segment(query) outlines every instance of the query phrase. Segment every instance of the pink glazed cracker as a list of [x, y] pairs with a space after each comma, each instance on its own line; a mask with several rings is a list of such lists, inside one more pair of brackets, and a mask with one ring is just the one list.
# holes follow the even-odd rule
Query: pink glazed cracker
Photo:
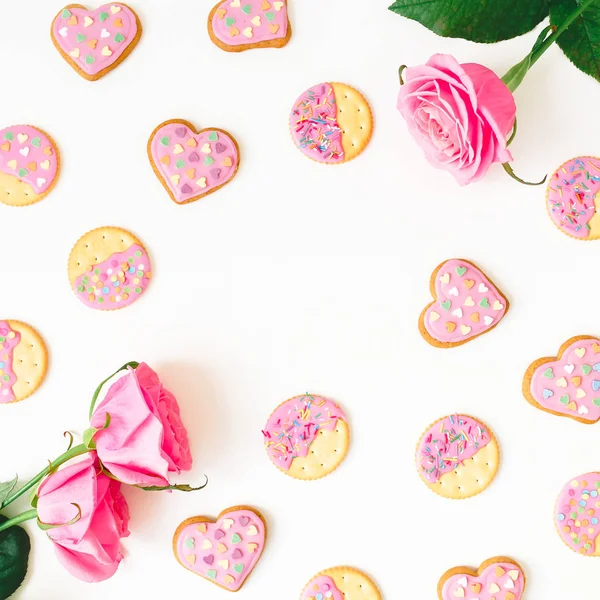
[[450, 259], [439, 265], [433, 272], [430, 282], [431, 293], [434, 299], [423, 311], [419, 318], [419, 330], [426, 341], [436, 347], [449, 348], [461, 345], [493, 329], [506, 314], [509, 308], [508, 300], [489, 278], [477, 267], [472, 263], [463, 259]]
[[256, 510], [247, 506], [234, 506], [223, 511], [215, 521], [207, 517], [194, 517], [186, 520], [176, 530], [173, 540], [173, 549], [176, 558], [181, 565], [196, 574], [229, 591], [235, 592], [240, 590], [260, 558], [265, 546], [267, 532], [266, 523], [262, 515]]

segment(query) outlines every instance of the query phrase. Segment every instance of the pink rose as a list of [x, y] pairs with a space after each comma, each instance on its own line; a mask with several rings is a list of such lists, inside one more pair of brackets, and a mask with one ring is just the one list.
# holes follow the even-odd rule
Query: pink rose
[[[142, 363], [134, 370], [129, 367], [127, 373], [111, 385], [105, 398], [96, 408], [92, 416], [91, 426], [99, 430], [94, 437], [97, 453], [104, 467], [123, 483], [145, 487], [170, 485], [170, 474], [191, 469], [192, 461], [187, 432], [182, 422], [178, 404], [174, 396], [163, 387], [156, 373], [146, 363]], [[107, 412], [110, 416], [110, 425], [104, 430]]]
[[493, 162], [507, 163], [513, 159], [507, 148], [507, 139], [515, 123], [516, 107], [512, 93], [495, 73], [482, 65], [471, 63], [461, 65], [451, 55], [435, 54], [425, 65], [406, 69], [403, 74], [406, 83], [401, 86], [398, 101], [398, 109], [406, 121], [410, 132], [424, 150], [428, 159], [435, 167], [448, 170], [462, 186], [482, 179]]
[[74, 576], [86, 582], [97, 582], [110, 578], [116, 571], [123, 557], [120, 550], [120, 539], [129, 535], [127, 527], [129, 519], [128, 505], [120, 491], [121, 484], [102, 474], [97, 474], [97, 459], [93, 452], [77, 462], [73, 462], [47, 477], [39, 487], [37, 508], [39, 521], [48, 525], [59, 525], [68, 523], [78, 516], [77, 504], [81, 511], [81, 517], [75, 523], [46, 530], [49, 537], [54, 543], [56, 555], [65, 568]]

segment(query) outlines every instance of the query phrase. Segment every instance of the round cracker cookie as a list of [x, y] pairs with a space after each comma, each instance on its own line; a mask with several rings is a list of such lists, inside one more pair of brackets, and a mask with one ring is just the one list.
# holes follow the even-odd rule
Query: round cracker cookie
[[546, 199], [548, 213], [554, 223], [563, 233], [579, 240], [595, 240], [600, 238], [600, 212], [598, 208], [600, 185], [600, 158], [585, 156], [581, 156], [565, 162], [551, 176], [548, 183]]
[[554, 521], [556, 529], [564, 543], [573, 551], [585, 556], [600, 556], [600, 473], [593, 472], [576, 477], [568, 482], [561, 491], [557, 500], [554, 511]]
[[19, 402], [31, 396], [40, 386], [45, 378], [48, 364], [48, 353], [44, 342], [38, 333], [29, 325], [20, 321], [12, 320], [0, 321], [0, 404]]
[[0, 130], [0, 202], [12, 206], [28, 206], [41, 200], [52, 190], [58, 178], [60, 170], [60, 155], [56, 144], [48, 134], [39, 128], [28, 125], [15, 125]]
[[350, 161], [361, 153], [366, 147], [371, 139], [373, 128], [373, 118], [369, 103], [359, 91], [345, 84], [339, 83], [323, 83], [307, 89], [295, 102], [289, 117], [290, 132], [295, 143], [302, 153], [315, 161], [328, 164], [338, 164]]
[[350, 567], [335, 567], [320, 572], [309, 581], [302, 592], [300, 600], [381, 600], [382, 597], [376, 585], [369, 576], [357, 569]]
[[302, 480], [315, 480], [334, 472], [344, 459], [348, 451], [350, 440], [350, 432], [346, 416], [340, 406], [332, 401], [321, 396], [307, 394], [287, 400], [277, 407], [268, 420], [263, 433], [266, 451], [274, 465], [289, 476]]
[[500, 450], [494, 435], [486, 425], [470, 416], [455, 414], [441, 418], [427, 428], [417, 446], [416, 461], [421, 479], [435, 493], [443, 497], [453, 499], [464, 499], [477, 495], [486, 489], [494, 479], [498, 469], [500, 460]]
[[147, 252], [139, 239], [126, 230], [115, 227], [101, 227], [87, 233], [77, 241], [71, 252], [68, 263], [68, 274], [71, 287], [79, 299], [88, 307], [103, 310], [116, 310], [130, 305], [143, 295], [147, 288], [151, 277], [151, 264]]

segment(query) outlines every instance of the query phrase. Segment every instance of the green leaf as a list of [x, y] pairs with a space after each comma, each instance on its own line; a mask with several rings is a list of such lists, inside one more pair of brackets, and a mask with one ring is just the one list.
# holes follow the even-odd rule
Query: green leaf
[[10, 495], [16, 486], [18, 480], [18, 476], [16, 475], [11, 481], [5, 482], [0, 482], [0, 507], [2, 507], [4, 502]]
[[[558, 39], [557, 43], [566, 55], [573, 63], [578, 68], [600, 82], [600, 0], [595, 0], [569, 27]], [[552, 0], [550, 12], [551, 23], [558, 26], [567, 19], [570, 14], [582, 4], [582, 0]]]
[[[27, 573], [28, 559], [30, 551], [30, 541], [27, 532], [22, 528], [18, 526], [14, 526], [4, 531], [0, 532], [0, 600], [4, 600], [8, 598], [20, 587]], [[6, 517], [0, 515], [0, 523], [7, 521]]]
[[83, 432], [82, 441], [86, 448], [93, 450], [97, 447], [93, 439], [95, 435], [99, 430], [94, 428], [88, 428]]
[[390, 10], [410, 19], [417, 21], [435, 33], [445, 37], [458, 37], [477, 42], [492, 43], [516, 37], [530, 31], [548, 15], [550, 0], [397, 0], [390, 6]]
[[185, 492], [190, 492], [197, 491], [202, 489], [208, 485], [208, 479], [206, 476], [206, 482], [202, 486], [196, 487], [192, 487], [187, 484], [183, 484], [164, 486], [151, 486], [147, 487], [135, 486], [146, 491], [160, 491], [173, 490]]

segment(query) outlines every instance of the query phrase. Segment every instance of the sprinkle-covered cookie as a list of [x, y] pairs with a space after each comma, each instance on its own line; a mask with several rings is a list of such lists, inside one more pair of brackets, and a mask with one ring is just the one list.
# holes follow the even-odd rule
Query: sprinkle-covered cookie
[[480, 421], [465, 415], [450, 415], [435, 422], [424, 432], [417, 447], [416, 460], [418, 470], [422, 480], [433, 491], [443, 497], [454, 499], [465, 499], [480, 493], [488, 487], [494, 479], [498, 469], [500, 460], [499, 446], [492, 432]]
[[373, 127], [373, 120], [370, 106], [362, 94], [350, 86], [339, 83], [323, 83], [310, 88], [297, 99], [292, 108], [289, 119], [290, 131], [294, 142], [303, 154], [318, 162], [329, 164], [337, 164], [346, 162], [358, 156], [367, 146], [371, 138]]
[[565, 485], [558, 498], [555, 508], [555, 526], [562, 539], [571, 550], [586, 556], [600, 556], [600, 521], [600, 473], [588, 473], [575, 478]]
[[62, 56], [81, 76], [90, 81], [98, 80], [119, 65], [133, 50], [139, 41], [142, 33], [142, 26], [136, 13], [124, 3], [110, 3], [93, 10], [89, 10], [80, 4], [68, 5], [59, 12], [54, 19], [51, 29], [51, 36], [54, 44]]
[[240, 160], [239, 148], [235, 139], [226, 131], [216, 128], [208, 128], [197, 131], [189, 121], [174, 119], [160, 124], [151, 134], [147, 148], [148, 156], [154, 171], [173, 201], [179, 204], [190, 203], [216, 191], [231, 181], [238, 171]]
[[323, 571], [312, 578], [306, 585], [299, 600], [381, 600], [381, 595], [375, 583], [363, 572], [351, 567], [335, 567]]
[[26, 206], [37, 202], [46, 196], [54, 186], [58, 178], [60, 167], [60, 157], [56, 144], [48, 134], [38, 128], [28, 125], [14, 125], [0, 130], [0, 202], [13, 206]]
[[597, 205], [597, 196], [600, 189], [600, 158], [585, 156], [569, 160], [562, 165], [554, 172], [549, 181], [547, 191], [547, 206], [549, 214], [554, 223], [563, 233], [580, 240], [594, 240], [600, 238], [600, 216]]
[[500, 556], [486, 560], [477, 570], [466, 567], [456, 567], [448, 571], [443, 575], [438, 584], [438, 594], [439, 600], [455, 600], [461, 598], [465, 600], [522, 600], [526, 583], [526, 578], [520, 565], [515, 561], [509, 558]]
[[312, 480], [323, 477], [333, 472], [342, 462], [348, 451], [350, 435], [346, 417], [339, 405], [324, 397], [308, 394], [294, 397], [284, 402], [271, 414], [263, 432], [265, 446], [268, 456], [276, 467], [285, 473], [297, 479]]
[[223, 50], [231, 52], [239, 52], [255, 48], [281, 48], [289, 42], [292, 32], [287, 9], [287, 0], [225, 0], [217, 4], [212, 10], [208, 19], [208, 29], [211, 40]]
[[585, 424], [597, 423], [600, 419], [600, 339], [590, 336], [576, 336], [566, 341], [560, 348], [557, 356], [537, 359], [528, 367], [523, 380], [523, 393], [528, 402], [537, 408], [558, 416], [568, 417]]
[[87, 233], [78, 240], [73, 249], [69, 258], [68, 269], [69, 281], [77, 297], [88, 307], [103, 310], [111, 310], [123, 308], [133, 303], [146, 291], [151, 277], [152, 271], [149, 257], [142, 243], [128, 231], [114, 227], [102, 227]]
[[18, 402], [27, 398], [37, 390], [45, 378], [48, 364], [48, 356], [46, 347], [41, 337], [32, 327], [25, 323], [13, 320], [0, 321], [0, 404]]
[[240, 590], [260, 558], [264, 549], [267, 535], [266, 523], [263, 517], [257, 510], [247, 506], [234, 506], [223, 511], [216, 520], [201, 516], [188, 519], [177, 528], [173, 538], [173, 550], [176, 558], [181, 565], [196, 574], [229, 591], [235, 592]]
[[459, 346], [493, 329], [506, 314], [509, 308], [509, 302], [503, 294], [483, 272], [472, 263], [463, 259], [451, 259], [439, 265], [433, 272], [430, 282], [431, 295], [435, 299], [422, 312], [419, 319], [419, 329], [424, 339], [433, 346], [444, 348]]

